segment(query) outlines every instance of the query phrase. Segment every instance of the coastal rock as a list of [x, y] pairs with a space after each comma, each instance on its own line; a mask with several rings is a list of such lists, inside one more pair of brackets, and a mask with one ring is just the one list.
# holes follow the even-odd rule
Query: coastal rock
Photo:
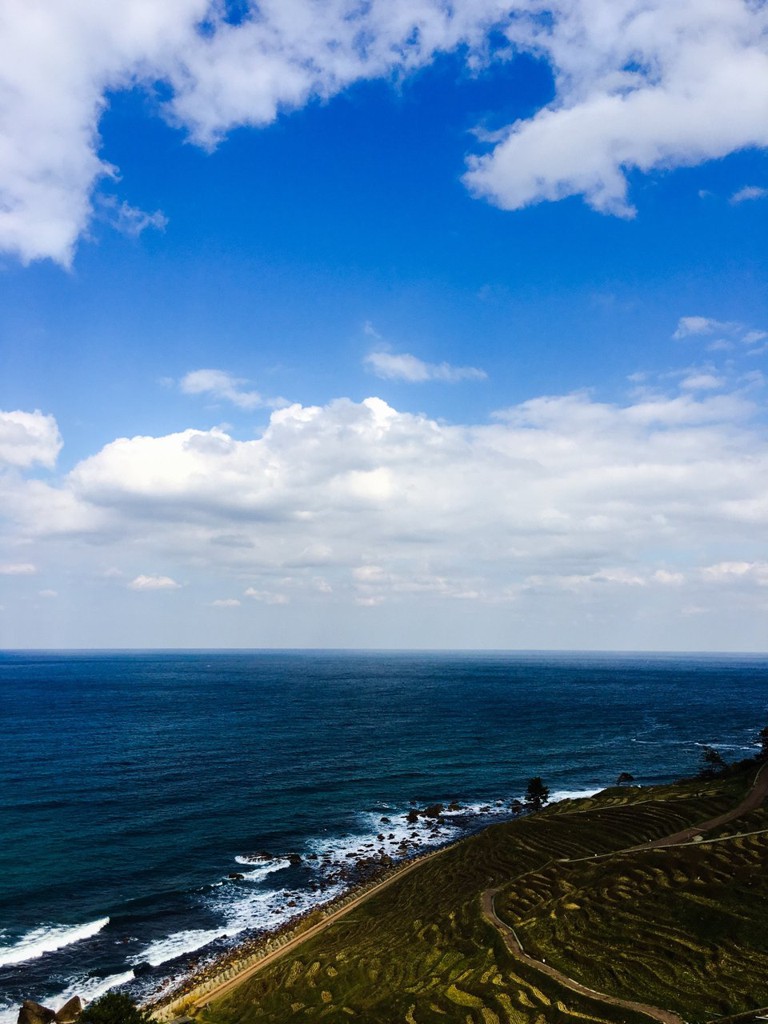
[[296, 853], [292, 853], [288, 855], [289, 864], [293, 865], [297, 865], [302, 863], [302, 856]]
[[22, 1004], [18, 1017], [17, 1024], [49, 1024], [56, 1020], [56, 1012], [31, 1000], [25, 1000]]
[[228, 879], [233, 880], [243, 880], [245, 876], [241, 873], [237, 872], [234, 872], [227, 875]]
[[79, 1017], [83, 1009], [83, 1003], [79, 996], [75, 995], [68, 1000], [55, 1014], [55, 1019], [58, 1024], [75, 1024]]
[[145, 960], [133, 966], [134, 974], [137, 978], [152, 972], [153, 968], [151, 964]]

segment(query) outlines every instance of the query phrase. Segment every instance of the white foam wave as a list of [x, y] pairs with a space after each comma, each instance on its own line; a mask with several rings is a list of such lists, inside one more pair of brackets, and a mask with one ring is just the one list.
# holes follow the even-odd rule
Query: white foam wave
[[13, 945], [0, 949], [0, 966], [20, 963], [38, 958], [47, 953], [52, 952], [96, 935], [109, 923], [110, 918], [106, 917], [86, 924], [73, 926], [42, 926], [30, 932]]
[[79, 995], [85, 1003], [96, 999], [113, 988], [126, 983], [134, 979], [134, 971], [130, 970], [119, 974], [115, 974], [104, 978], [88, 978], [74, 979], [65, 991], [60, 994], [57, 998], [51, 1001], [57, 1008], [75, 995]]
[[323, 891], [291, 890], [257, 890], [244, 893], [242, 888], [236, 891], [232, 889], [218, 891], [211, 907], [223, 915], [226, 921], [226, 934], [236, 935], [244, 931], [254, 929], [273, 929], [327, 901], [341, 894], [348, 887], [340, 882], [326, 887]]
[[144, 951], [131, 957], [133, 963], [147, 962], [153, 966], [158, 966], [185, 954], [190, 953], [202, 948], [223, 935], [229, 936], [236, 933], [225, 927], [214, 929], [199, 929], [180, 931], [165, 938], [152, 941]]
[[562, 800], [572, 800], [589, 798], [603, 791], [604, 787], [598, 787], [594, 788], [577, 790], [557, 790], [551, 793], [549, 799], [551, 804]]
[[[268, 876], [274, 872], [287, 868], [291, 865], [291, 861], [286, 858], [281, 858], [274, 861], [259, 864], [250, 871], [243, 873], [246, 880], [253, 881], [257, 881]], [[240, 864], [253, 866], [254, 861], [239, 856], [234, 859]]]
[[[87, 1003], [97, 998], [113, 988], [126, 983], [134, 979], [134, 972], [131, 970], [126, 972], [109, 976], [105, 978], [81, 977], [72, 979], [66, 990], [54, 997], [46, 997], [41, 1001], [46, 1005], [58, 1009], [72, 997], [78, 995]], [[0, 1007], [0, 1024], [16, 1024], [20, 1006], [4, 1002]]]

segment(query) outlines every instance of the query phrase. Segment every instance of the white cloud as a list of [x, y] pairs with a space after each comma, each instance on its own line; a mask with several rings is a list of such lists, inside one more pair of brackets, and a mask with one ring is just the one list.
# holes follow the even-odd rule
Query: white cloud
[[179, 387], [185, 395], [207, 395], [215, 399], [229, 402], [240, 408], [248, 410], [261, 407], [277, 408], [287, 404], [283, 398], [268, 398], [253, 390], [243, 390], [242, 385], [247, 384], [246, 380], [234, 376], [225, 371], [214, 369], [200, 369], [186, 374], [179, 382]]
[[[101, 180], [115, 181], [117, 172], [100, 153], [99, 124], [110, 91], [163, 83], [170, 94], [163, 113], [200, 145], [211, 147], [235, 126], [263, 126], [314, 98], [329, 98], [357, 80], [404, 75], [431, 62], [437, 54], [463, 47], [471, 69], [490, 59], [489, 32], [509, 38], [498, 59], [508, 59], [512, 50], [531, 52], [549, 62], [555, 75], [554, 102], [534, 116], [514, 123], [490, 139], [490, 152], [471, 159], [466, 181], [473, 191], [508, 209], [579, 194], [595, 209], [628, 217], [634, 212], [627, 194], [627, 172], [696, 164], [750, 146], [767, 145], [768, 58], [764, 44], [767, 15], [763, 4], [729, 0], [489, 0], [370, 0], [261, 0], [237, 26], [226, 21], [225, 5], [206, 0], [127, 0], [118, 7], [79, 0], [32, 6], [25, 0], [6, 0], [0, 15], [0, 248], [27, 261], [48, 257], [67, 265], [93, 214], [93, 192]], [[161, 214], [144, 214], [118, 200], [117, 219], [131, 230], [160, 225]]]
[[375, 375], [383, 379], [399, 380], [411, 383], [421, 383], [429, 381], [437, 381], [453, 383], [465, 380], [486, 380], [488, 375], [482, 369], [468, 366], [455, 366], [445, 362], [437, 364], [427, 363], [408, 353], [394, 353], [378, 350], [368, 354], [365, 359], [365, 363]]
[[[205, 629], [234, 630], [243, 618], [223, 611], [250, 606], [247, 632], [225, 636], [243, 643], [354, 643], [354, 614], [366, 612], [367, 629], [386, 621], [390, 641], [419, 614], [431, 623], [453, 623], [432, 643], [482, 643], [483, 616], [500, 623], [488, 645], [504, 646], [504, 623], [541, 621], [538, 644], [568, 623], [609, 622], [621, 614], [627, 637], [640, 616], [680, 622], [683, 608], [704, 607], [715, 619], [711, 643], [730, 614], [759, 632], [767, 578], [763, 535], [768, 514], [768, 449], [761, 405], [752, 389], [726, 382], [721, 393], [680, 387], [681, 376], [655, 376], [657, 391], [619, 403], [602, 402], [587, 393], [541, 396], [500, 411], [493, 421], [459, 425], [400, 411], [378, 398], [276, 409], [260, 437], [239, 441], [220, 428], [116, 439], [54, 481], [24, 480], [16, 470], [0, 475], [0, 535], [8, 564], [0, 571], [20, 575], [45, 564], [45, 585], [71, 595], [73, 605], [90, 589], [113, 620], [152, 627], [151, 609], [130, 592], [176, 591], [184, 580], [184, 616], [203, 616], [183, 642], [203, 641]], [[611, 635], [587, 632], [578, 634], [598, 647], [612, 644]]]
[[43, 414], [38, 410], [31, 413], [17, 410], [5, 412], [0, 411], [0, 463], [20, 467], [28, 467], [36, 463], [50, 468], [54, 465], [62, 444], [56, 421], [53, 416]]
[[168, 224], [168, 218], [159, 210], [151, 214], [131, 205], [125, 200], [120, 201], [114, 196], [101, 195], [97, 197], [97, 206], [103, 220], [119, 232], [128, 236], [136, 238], [145, 230], [150, 227], [163, 232]]
[[653, 581], [665, 586], [678, 586], [684, 584], [686, 580], [685, 574], [678, 572], [674, 572], [664, 569], [657, 569], [653, 575]]
[[768, 196], [768, 189], [757, 186], [745, 186], [733, 194], [730, 198], [730, 203], [735, 205], [747, 201], [752, 201], [762, 199]]
[[723, 386], [723, 380], [711, 373], [703, 372], [697, 372], [689, 375], [683, 378], [680, 386], [686, 390], [716, 390]]
[[761, 354], [766, 348], [758, 344], [768, 338], [768, 332], [734, 321], [727, 322], [701, 316], [681, 317], [673, 336], [674, 340], [682, 340], [693, 337], [707, 337], [715, 334], [726, 335], [727, 338], [720, 337], [708, 343], [707, 351], [733, 351], [737, 343], [746, 346], [758, 346], [749, 350], [747, 354], [752, 355]]
[[58, 591], [51, 589], [44, 589], [39, 591], [39, 596], [48, 599], [55, 599], [58, 595]]
[[736, 323], [719, 321], [715, 319], [701, 316], [686, 316], [679, 319], [677, 327], [673, 335], [673, 339], [680, 340], [691, 336], [708, 335], [720, 332], [730, 334], [739, 329], [740, 325]]
[[761, 586], [768, 586], [768, 562], [762, 561], [726, 561], [703, 568], [701, 575], [706, 582], [729, 583], [746, 581], [753, 582]]
[[31, 563], [6, 563], [0, 565], [0, 575], [12, 576], [36, 574], [37, 570], [36, 566]]
[[536, 0], [518, 7], [506, 33], [513, 44], [546, 57], [555, 72], [556, 96], [552, 104], [531, 118], [517, 122], [493, 137], [491, 153], [472, 159], [465, 181], [475, 192], [509, 209], [580, 194], [596, 210], [629, 218], [636, 213], [628, 197], [627, 172], [695, 165], [748, 146], [768, 145], [768, 123], [763, 115], [768, 97], [768, 57], [764, 44], [767, 17], [764, 5], [730, 0], [631, 0]]
[[159, 575], [145, 575], [141, 574], [134, 579], [128, 584], [129, 588], [138, 591], [171, 590], [180, 588], [180, 584], [170, 577]]
[[271, 605], [281, 605], [288, 604], [290, 600], [288, 596], [282, 593], [277, 593], [250, 587], [243, 592], [246, 596], [256, 601], [265, 603]]

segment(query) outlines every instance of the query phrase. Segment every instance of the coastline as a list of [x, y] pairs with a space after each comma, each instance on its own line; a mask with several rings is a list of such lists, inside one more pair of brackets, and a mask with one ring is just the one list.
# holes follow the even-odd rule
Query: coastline
[[[190, 977], [181, 988], [163, 999], [145, 1006], [161, 1024], [206, 1009], [210, 1001], [223, 998], [263, 968], [270, 965], [320, 933], [403, 876], [470, 839], [471, 835], [465, 835], [435, 849], [410, 858], [390, 868], [379, 878], [372, 880], [329, 903], [293, 928], [288, 928], [258, 949], [241, 948], [225, 959], [212, 964], [198, 976]], [[761, 807], [768, 798], [768, 763], [755, 758], [750, 765], [758, 767], [742, 797], [728, 809], [660, 837], [625, 846], [604, 854], [594, 853], [584, 856], [559, 858], [564, 863], [577, 864], [584, 861], [594, 864], [595, 859], [620, 855], [739, 840], [740, 833], [710, 840], [704, 839], [705, 835]], [[510, 952], [515, 958], [577, 993], [609, 1005], [623, 1007], [667, 1024], [683, 1024], [683, 1017], [673, 1011], [638, 1001], [630, 1001], [585, 985], [549, 965], [544, 958], [532, 957], [524, 951], [517, 934], [496, 916], [492, 898], [500, 889], [496, 887], [484, 891], [480, 896], [484, 917], [501, 935]], [[763, 829], [743, 835], [763, 835], [767, 830]], [[474, 835], [487, 831], [487, 824], [475, 831]], [[682, 778], [680, 783], [697, 781]], [[554, 801], [552, 807], [567, 801]]]
[[[246, 939], [170, 985], [166, 991], [143, 998], [140, 1004], [159, 1022], [168, 1022], [192, 1009], [198, 1010], [210, 1000], [239, 985], [250, 976], [324, 929], [406, 874], [494, 825], [519, 819], [535, 812], [529, 811], [522, 815], [505, 808], [503, 813], [489, 807], [483, 810], [470, 815], [474, 822], [463, 827], [460, 834], [406, 856], [381, 870], [374, 876], [350, 885], [345, 891], [295, 915], [268, 933]], [[556, 793], [543, 810], [574, 800], [587, 799], [604, 790], [585, 789]]]
[[321, 931], [406, 874], [464, 841], [470, 836], [490, 826], [486, 824], [471, 833], [467, 833], [438, 847], [415, 855], [386, 869], [376, 878], [350, 887], [348, 891], [291, 919], [269, 936], [247, 940], [184, 979], [170, 991], [156, 999], [145, 1000], [142, 1005], [158, 1022], [167, 1022], [191, 1009], [199, 1009], [208, 1001], [239, 985], [254, 973]]

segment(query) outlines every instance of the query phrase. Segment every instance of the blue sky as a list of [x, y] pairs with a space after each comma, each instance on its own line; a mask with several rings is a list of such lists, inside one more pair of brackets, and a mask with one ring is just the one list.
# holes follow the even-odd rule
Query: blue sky
[[766, 13], [761, 5], [668, 3], [461, 4], [298, 0], [241, 7], [236, 18], [200, 0], [178, 0], [159, 13], [145, 0], [132, 0], [120, 15], [69, 0], [68, 10], [33, 19], [19, 3], [7, 8], [0, 112], [0, 580], [0, 643], [4, 646], [317, 646], [764, 650], [768, 596], [765, 388], [768, 329], [765, 247], [768, 208]]

